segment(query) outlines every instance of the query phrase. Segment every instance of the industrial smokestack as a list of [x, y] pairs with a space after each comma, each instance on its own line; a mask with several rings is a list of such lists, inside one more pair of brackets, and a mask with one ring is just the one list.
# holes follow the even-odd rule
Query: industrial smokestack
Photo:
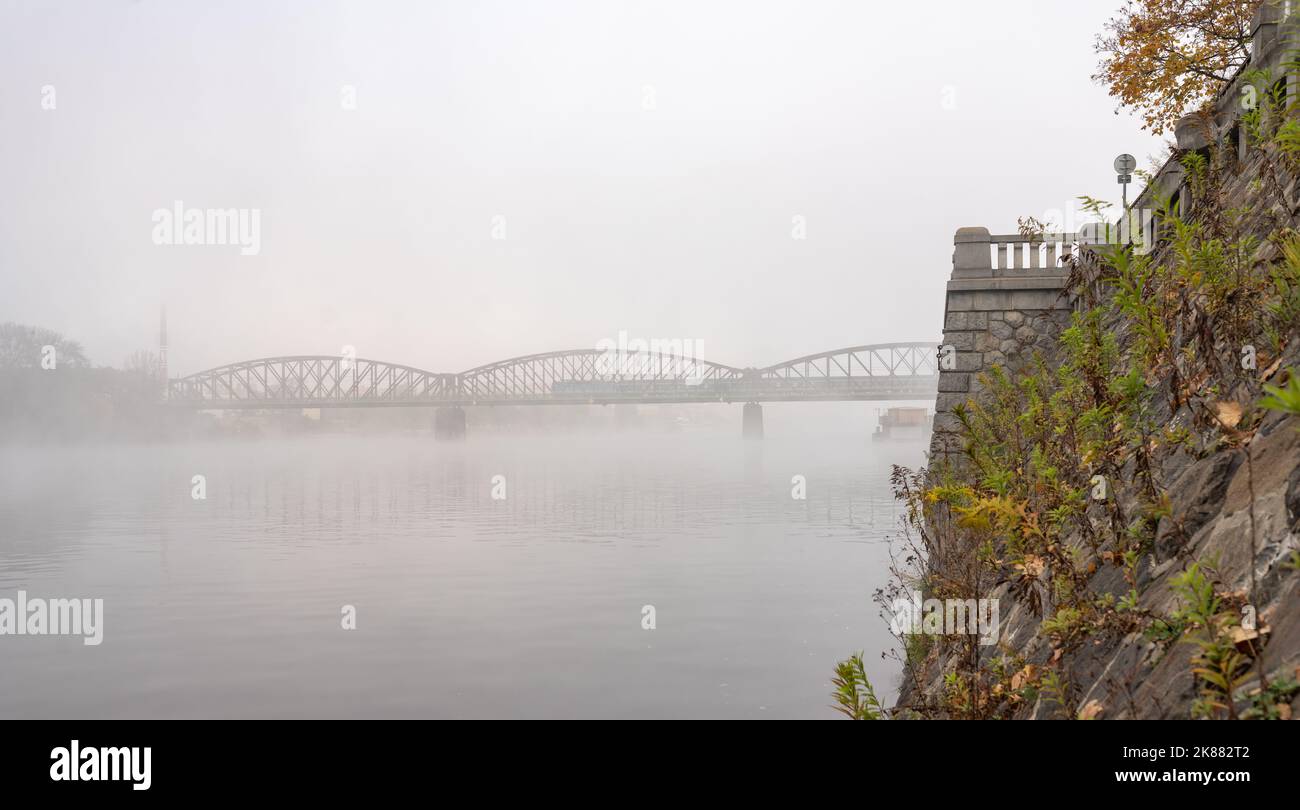
[[168, 393], [168, 370], [167, 349], [168, 345], [165, 304], [160, 307], [159, 365], [158, 371], [160, 380], [162, 398], [166, 400]]

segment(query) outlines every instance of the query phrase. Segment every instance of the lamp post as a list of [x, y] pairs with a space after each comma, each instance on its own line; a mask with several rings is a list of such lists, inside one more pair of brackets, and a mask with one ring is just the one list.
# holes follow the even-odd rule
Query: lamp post
[[1123, 208], [1126, 213], [1128, 208], [1127, 201], [1127, 186], [1132, 180], [1132, 173], [1135, 169], [1137, 165], [1136, 159], [1131, 154], [1122, 154], [1114, 160], [1114, 168], [1118, 175], [1118, 182], [1123, 186]]

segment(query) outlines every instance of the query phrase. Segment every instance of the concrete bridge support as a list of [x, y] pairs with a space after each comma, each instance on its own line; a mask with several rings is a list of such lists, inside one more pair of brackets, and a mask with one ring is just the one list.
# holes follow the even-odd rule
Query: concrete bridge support
[[439, 407], [435, 410], [434, 425], [434, 435], [436, 440], [463, 440], [467, 434], [466, 412], [463, 407], [455, 406]]
[[762, 439], [764, 435], [762, 406], [757, 403], [746, 403], [743, 408], [743, 415], [742, 434], [745, 439]]

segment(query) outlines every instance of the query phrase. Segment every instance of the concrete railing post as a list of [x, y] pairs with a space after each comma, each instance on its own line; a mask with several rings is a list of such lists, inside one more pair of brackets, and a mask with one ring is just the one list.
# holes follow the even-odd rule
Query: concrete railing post
[[1252, 46], [1251, 51], [1252, 60], [1257, 60], [1272, 41], [1276, 38], [1279, 24], [1286, 15], [1288, 3], [1284, 0], [1265, 0], [1257, 9], [1251, 23]]
[[991, 240], [988, 228], [960, 228], [954, 237], [953, 278], [964, 278], [987, 277], [992, 276], [992, 266], [990, 250]]

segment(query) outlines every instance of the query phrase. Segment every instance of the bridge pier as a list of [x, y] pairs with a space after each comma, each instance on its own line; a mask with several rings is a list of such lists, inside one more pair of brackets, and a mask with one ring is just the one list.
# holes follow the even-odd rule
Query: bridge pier
[[434, 418], [434, 434], [436, 440], [463, 440], [467, 434], [466, 414], [464, 408], [458, 406], [436, 407]]
[[743, 410], [742, 436], [746, 439], [762, 439], [764, 435], [762, 405], [752, 402], [744, 405]]

